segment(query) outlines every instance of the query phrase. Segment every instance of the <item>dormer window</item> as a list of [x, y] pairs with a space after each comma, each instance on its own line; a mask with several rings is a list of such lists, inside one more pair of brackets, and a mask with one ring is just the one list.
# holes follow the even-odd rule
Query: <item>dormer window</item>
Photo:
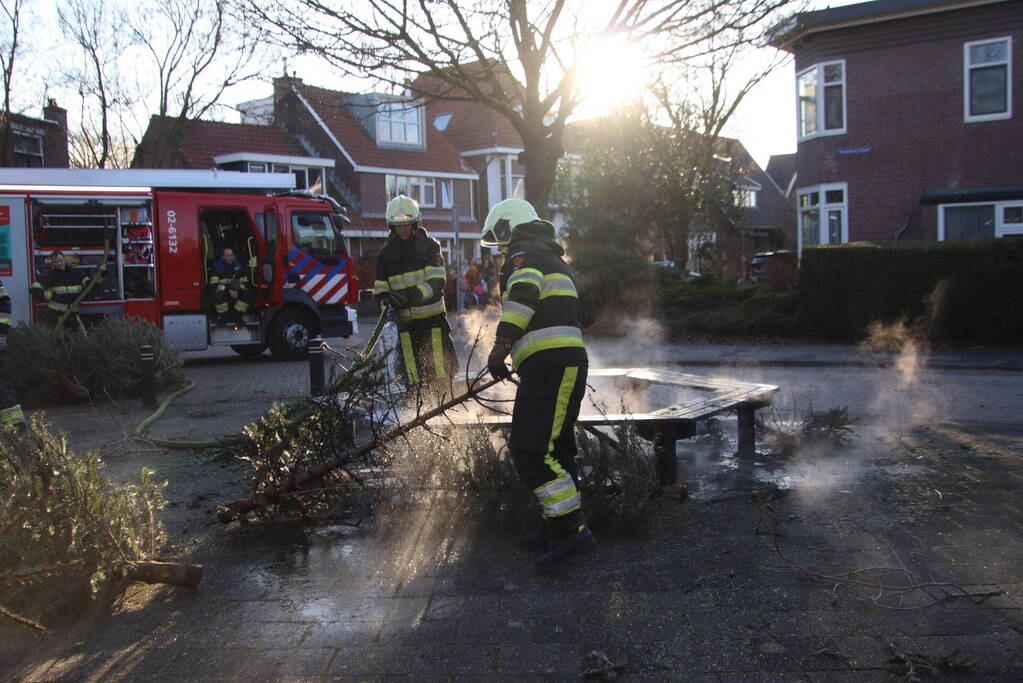
[[423, 141], [421, 112], [421, 108], [406, 102], [387, 102], [380, 105], [377, 111], [377, 143], [384, 143], [412, 145], [422, 145]]

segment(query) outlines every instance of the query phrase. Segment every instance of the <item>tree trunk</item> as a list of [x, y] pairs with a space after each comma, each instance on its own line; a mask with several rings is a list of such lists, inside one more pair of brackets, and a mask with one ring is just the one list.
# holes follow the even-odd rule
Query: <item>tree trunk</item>
[[174, 563], [151, 561], [135, 562], [129, 574], [130, 579], [152, 584], [156, 583], [196, 589], [203, 579], [203, 565], [190, 565]]
[[544, 138], [535, 140], [523, 139], [525, 150], [519, 156], [519, 162], [525, 167], [525, 199], [533, 205], [541, 216], [547, 218], [547, 208], [554, 185], [558, 162], [564, 154], [564, 150], [561, 145]]

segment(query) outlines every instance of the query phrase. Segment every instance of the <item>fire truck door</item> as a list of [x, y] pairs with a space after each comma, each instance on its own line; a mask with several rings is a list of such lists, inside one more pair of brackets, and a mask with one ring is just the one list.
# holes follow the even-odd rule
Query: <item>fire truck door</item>
[[261, 282], [273, 291], [274, 287], [276, 274], [277, 234], [279, 222], [275, 209], [272, 205], [265, 208], [263, 212], [257, 215], [256, 219], [258, 231], [264, 247], [259, 263]]

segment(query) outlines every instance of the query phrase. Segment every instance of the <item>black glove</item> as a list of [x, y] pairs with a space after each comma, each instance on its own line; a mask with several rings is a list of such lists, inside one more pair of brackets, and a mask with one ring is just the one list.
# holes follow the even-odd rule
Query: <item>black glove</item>
[[494, 379], [503, 380], [511, 377], [511, 371], [504, 359], [509, 355], [511, 348], [510, 344], [502, 342], [496, 342], [492, 348], [488, 357], [487, 364], [488, 370]]
[[392, 307], [401, 309], [402, 308], [408, 308], [411, 303], [411, 291], [407, 289], [401, 289], [390, 292], [389, 297]]

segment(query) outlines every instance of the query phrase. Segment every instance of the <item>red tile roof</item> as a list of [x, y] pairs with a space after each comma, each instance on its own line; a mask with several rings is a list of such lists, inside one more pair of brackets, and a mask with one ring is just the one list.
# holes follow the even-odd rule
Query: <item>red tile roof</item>
[[[189, 123], [179, 157], [172, 163], [155, 163], [179, 168], [206, 169], [215, 167], [214, 157], [234, 153], [246, 153], [309, 157], [308, 153], [286, 132], [276, 127], [257, 125], [195, 120]], [[170, 119], [153, 116], [143, 139], [158, 137], [160, 128]]]
[[425, 150], [414, 150], [382, 148], [377, 145], [344, 104], [347, 93], [302, 84], [297, 86], [302, 95], [316, 111], [357, 165], [422, 172], [471, 173], [470, 169], [464, 167], [458, 152], [441, 132], [437, 131], [429, 117], [425, 127], [427, 135]]

